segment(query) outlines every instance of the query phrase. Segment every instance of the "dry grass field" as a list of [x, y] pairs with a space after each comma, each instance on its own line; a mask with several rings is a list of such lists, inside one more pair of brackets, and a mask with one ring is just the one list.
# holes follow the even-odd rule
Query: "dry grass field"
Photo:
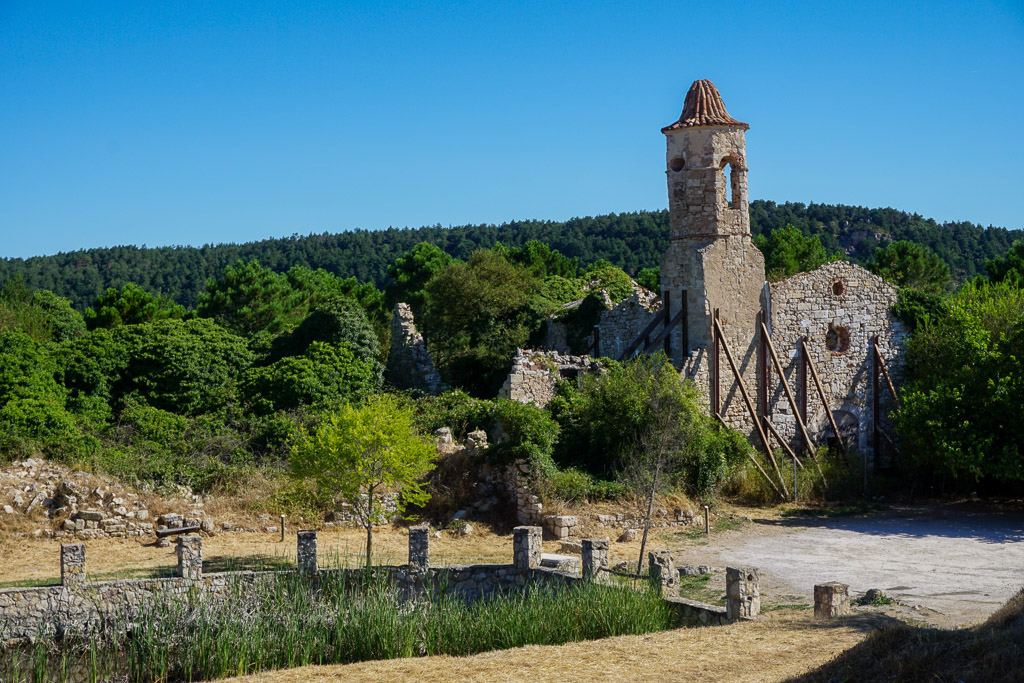
[[681, 629], [639, 636], [625, 636], [553, 646], [531, 646], [464, 657], [432, 657], [365, 662], [347, 665], [313, 666], [229, 679], [230, 683], [278, 683], [368, 681], [460, 681], [487, 682], [528, 680], [595, 681], [728, 681], [737, 683], [782, 681], [808, 673], [865, 639], [869, 633], [892, 619], [866, 614], [829, 622], [813, 620], [811, 611], [772, 611], [759, 620], [721, 627]]

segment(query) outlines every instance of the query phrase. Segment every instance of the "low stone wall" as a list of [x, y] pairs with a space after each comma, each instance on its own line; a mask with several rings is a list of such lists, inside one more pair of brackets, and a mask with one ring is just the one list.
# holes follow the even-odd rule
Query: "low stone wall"
[[[198, 534], [178, 537], [178, 565], [175, 577], [88, 582], [84, 544], [62, 545], [61, 556], [62, 585], [0, 589], [0, 644], [42, 637], [61, 637], [84, 633], [107, 618], [118, 624], [129, 624], [144, 606], [160, 596], [178, 596], [201, 599], [243, 599], [253, 591], [271, 590], [275, 581], [301, 571], [316, 577], [336, 573], [359, 573], [361, 569], [318, 568], [316, 558], [316, 531], [299, 531], [298, 542], [299, 569], [283, 571], [239, 571], [204, 574], [202, 570], [202, 538]], [[409, 563], [402, 566], [380, 567], [408, 600], [443, 593], [470, 600], [516, 591], [527, 590], [532, 586], [565, 586], [584, 581], [608, 582], [608, 539], [584, 539], [579, 573], [543, 567], [541, 549], [542, 529], [533, 525], [514, 528], [512, 564], [430, 567], [429, 562], [429, 528], [417, 526], [410, 530]], [[664, 597], [675, 605], [685, 625], [723, 624], [722, 608], [679, 598], [671, 592], [671, 586], [679, 586], [669, 553], [657, 553]]]

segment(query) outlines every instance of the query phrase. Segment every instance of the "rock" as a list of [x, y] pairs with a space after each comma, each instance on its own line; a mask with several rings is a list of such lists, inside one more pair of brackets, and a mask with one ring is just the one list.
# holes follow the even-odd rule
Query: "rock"
[[636, 540], [637, 536], [637, 529], [625, 529], [617, 540], [617, 542], [623, 543], [626, 542], [632, 542]]
[[872, 604], [883, 600], [887, 597], [881, 589], [875, 589], [873, 588], [866, 591], [862, 599], [863, 603], [868, 604]]
[[83, 520], [87, 522], [99, 522], [106, 518], [104, 512], [93, 510], [82, 510], [75, 514], [75, 520]]
[[682, 566], [678, 567], [678, 572], [680, 577], [705, 575], [711, 573], [711, 569], [709, 566], [701, 565], [699, 566]]
[[463, 536], [467, 536], [472, 534], [473, 530], [473, 525], [469, 523], [464, 523], [459, 527], [458, 531], [459, 535]]
[[234, 523], [225, 521], [221, 523], [221, 529], [224, 531], [230, 531], [234, 529], [235, 527]]
[[443, 427], [435, 430], [434, 435], [438, 444], [449, 444], [453, 442], [453, 439], [451, 429], [447, 427]]
[[214, 530], [214, 524], [211, 518], [205, 517], [202, 521], [200, 527], [202, 532], [208, 533], [212, 533]]
[[155, 547], [165, 548], [171, 546], [171, 541], [167, 538], [160, 538], [154, 542]]
[[433, 537], [436, 538], [441, 538], [442, 535], [440, 530], [433, 532]]
[[14, 514], [15, 512], [14, 508], [12, 506], [8, 505], [4, 505], [3, 510], [5, 514]]
[[135, 512], [135, 519], [140, 521], [144, 521], [150, 518], [150, 512], [146, 509], [141, 509], [136, 511]]
[[598, 514], [597, 519], [598, 523], [604, 525], [614, 524], [616, 521], [615, 515], [608, 515]]
[[278, 533], [279, 530], [278, 526], [274, 525], [270, 525], [263, 528], [266, 533]]
[[582, 543], [577, 541], [562, 541], [560, 545], [560, 552], [565, 553], [570, 553], [578, 555], [582, 553]]

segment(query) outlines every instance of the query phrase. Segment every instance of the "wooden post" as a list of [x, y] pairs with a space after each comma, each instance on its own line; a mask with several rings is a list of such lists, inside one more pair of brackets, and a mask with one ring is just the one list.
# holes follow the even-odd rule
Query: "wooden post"
[[719, 320], [716, 318], [713, 322], [717, 334], [721, 341], [721, 345], [725, 353], [727, 361], [732, 371], [752, 420], [764, 445], [764, 449], [780, 479], [780, 483], [786, 498], [789, 498], [781, 471], [778, 465], [762, 426], [757, 417], [756, 412], [733, 357], [728, 343], [725, 339]]
[[[880, 443], [879, 430], [880, 426], [879, 373], [879, 367], [878, 336], [874, 335], [871, 340], [872, 354], [872, 392], [873, 450], [874, 463], [878, 464], [880, 457]], [[867, 491], [867, 464], [865, 455], [864, 472], [864, 490]]]
[[[757, 358], [758, 370], [758, 388], [757, 386], [759, 416], [763, 423], [768, 424], [768, 387], [767, 356], [766, 345], [763, 332], [761, 332], [759, 326], [758, 341], [758, 354]], [[758, 312], [758, 318], [759, 324], [765, 323], [766, 319], [766, 315], [764, 310]]]
[[[808, 358], [805, 345], [801, 345], [799, 356], [800, 360], [798, 368], [798, 386], [799, 408], [800, 418], [806, 426], [807, 418], [807, 403], [808, 393], [807, 374]], [[801, 337], [801, 342], [806, 338], [807, 337]]]
[[[671, 319], [671, 300], [670, 291], [666, 290], [663, 295], [664, 325], [667, 328]], [[664, 350], [666, 357], [671, 358], [671, 335], [666, 333], [664, 341]]]
[[[786, 497], [778, 487], [774, 481], [765, 471], [749, 451], [747, 453], [749, 458], [759, 472], [763, 475], [765, 479], [781, 498], [785, 499]], [[720, 414], [716, 412], [714, 416], [723, 427], [728, 428], [728, 426]]]
[[284, 543], [285, 537], [285, 515], [281, 513], [280, 518], [280, 541]]
[[839, 433], [837, 424], [824, 392], [814, 365], [813, 360], [810, 356], [807, 346], [807, 337], [801, 338], [802, 353], [806, 358], [809, 370], [820, 399], [825, 410], [827, 417], [840, 445], [840, 449], [848, 465], [850, 464], [846, 447]]
[[876, 353], [879, 363], [879, 367], [886, 382], [888, 389], [898, 411], [899, 408], [899, 399], [893, 383], [890, 376], [884, 359], [881, 355], [876, 345]]
[[[785, 378], [784, 373], [773, 344], [770, 338], [766, 336], [769, 354], [773, 363], [775, 369], [779, 376], [790, 406], [793, 411], [807, 446], [808, 452], [815, 464], [823, 483], [826, 483], [825, 478], [816, 457], [816, 452], [805, 424], [799, 412], [796, 402]], [[764, 330], [766, 334], [768, 330]]]
[[717, 323], [719, 316], [719, 309], [715, 308], [713, 314], [713, 326], [712, 333], [713, 339], [712, 378], [712, 410], [716, 413], [721, 413], [720, 396], [720, 369], [719, 362], [720, 336], [718, 329]]
[[801, 461], [796, 454], [774, 427], [770, 420], [766, 418], [764, 423], [769, 433], [773, 435], [786, 453], [790, 456], [801, 469], [805, 469]]
[[705, 531], [707, 536], [710, 536], [710, 528], [709, 509], [709, 505], [704, 505], [704, 511]]
[[682, 290], [681, 295], [682, 316], [681, 320], [682, 326], [682, 330], [681, 353], [684, 360], [689, 353], [688, 326], [688, 294], [687, 290]]

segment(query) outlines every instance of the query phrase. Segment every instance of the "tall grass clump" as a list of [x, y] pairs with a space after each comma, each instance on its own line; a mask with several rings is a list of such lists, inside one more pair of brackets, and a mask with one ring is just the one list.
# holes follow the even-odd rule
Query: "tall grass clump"
[[[582, 583], [568, 586], [531, 585], [520, 591], [470, 602], [447, 588], [443, 574], [428, 599], [405, 601], [386, 570], [356, 571], [324, 571], [312, 579], [298, 574], [280, 574], [257, 588], [238, 583], [224, 596], [199, 601], [185, 596], [160, 596], [122, 623], [109, 622], [92, 634], [90, 645], [78, 645], [71, 670], [101, 679], [114, 675], [141, 682], [204, 680], [314, 664], [342, 663], [427, 655], [465, 655], [532, 644], [552, 645], [574, 641], [663, 630], [677, 626], [675, 612], [653, 592]], [[22, 652], [15, 664], [0, 664], [0, 680], [45, 681], [68, 679], [68, 645], [46, 647], [38, 644]]]

